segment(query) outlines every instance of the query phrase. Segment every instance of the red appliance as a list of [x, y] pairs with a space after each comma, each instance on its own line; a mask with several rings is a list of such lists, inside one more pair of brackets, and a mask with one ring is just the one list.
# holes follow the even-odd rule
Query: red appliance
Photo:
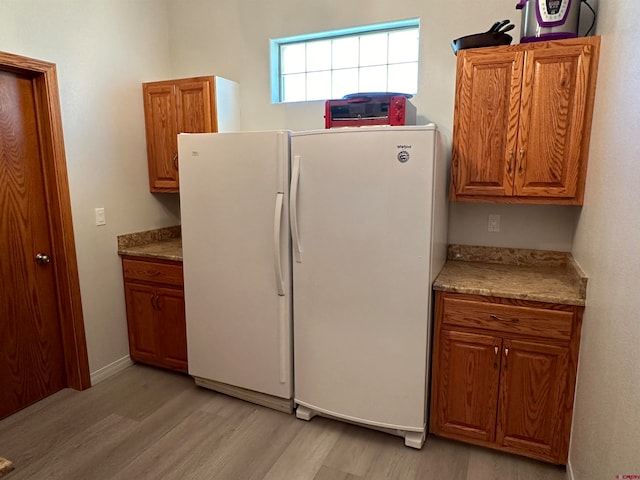
[[396, 126], [416, 124], [416, 108], [409, 100], [412, 95], [385, 92], [387, 93], [361, 93], [346, 95], [343, 99], [327, 100], [325, 106], [325, 128], [345, 127], [375, 125], [387, 125]]

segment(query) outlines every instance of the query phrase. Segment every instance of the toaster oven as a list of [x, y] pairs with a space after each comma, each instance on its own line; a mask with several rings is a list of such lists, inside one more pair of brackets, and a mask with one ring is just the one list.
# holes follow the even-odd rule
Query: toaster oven
[[410, 95], [393, 93], [360, 93], [345, 96], [343, 99], [327, 100], [325, 106], [325, 128], [377, 125], [390, 125], [395, 126], [416, 124], [416, 107], [409, 101]]

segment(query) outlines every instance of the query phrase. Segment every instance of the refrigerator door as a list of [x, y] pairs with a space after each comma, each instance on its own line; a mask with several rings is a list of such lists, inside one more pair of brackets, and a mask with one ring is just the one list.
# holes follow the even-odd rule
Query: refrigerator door
[[431, 292], [430, 271], [432, 191], [435, 129], [428, 127], [367, 127], [293, 133], [291, 141], [292, 172], [291, 205], [294, 293], [295, 402], [318, 412], [370, 425], [423, 433], [426, 421], [426, 384]]
[[194, 376], [288, 399], [292, 394], [290, 233], [288, 227], [288, 178], [289, 132], [265, 132], [202, 134], [184, 134], [179, 136], [179, 150], [181, 183], [180, 192], [189, 373]]

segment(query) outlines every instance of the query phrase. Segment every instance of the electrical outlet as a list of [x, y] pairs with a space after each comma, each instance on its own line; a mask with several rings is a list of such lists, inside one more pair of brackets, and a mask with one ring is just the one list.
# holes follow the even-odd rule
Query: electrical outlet
[[99, 226], [106, 225], [105, 209], [101, 207], [99, 208], [95, 208], [95, 222], [96, 226]]
[[489, 215], [488, 216], [488, 232], [492, 232], [496, 233], [501, 231], [500, 230], [501, 216], [496, 214], [491, 214]]

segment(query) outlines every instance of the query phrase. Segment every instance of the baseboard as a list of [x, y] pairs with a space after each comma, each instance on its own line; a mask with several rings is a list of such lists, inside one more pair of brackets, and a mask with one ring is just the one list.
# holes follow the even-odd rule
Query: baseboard
[[567, 478], [569, 480], [575, 480], [575, 478], [573, 472], [573, 471], [570, 460], [569, 459], [566, 466]]
[[132, 365], [133, 363], [129, 355], [123, 357], [95, 371], [90, 374], [91, 381], [91, 385], [94, 386], [97, 384], [119, 372]]

